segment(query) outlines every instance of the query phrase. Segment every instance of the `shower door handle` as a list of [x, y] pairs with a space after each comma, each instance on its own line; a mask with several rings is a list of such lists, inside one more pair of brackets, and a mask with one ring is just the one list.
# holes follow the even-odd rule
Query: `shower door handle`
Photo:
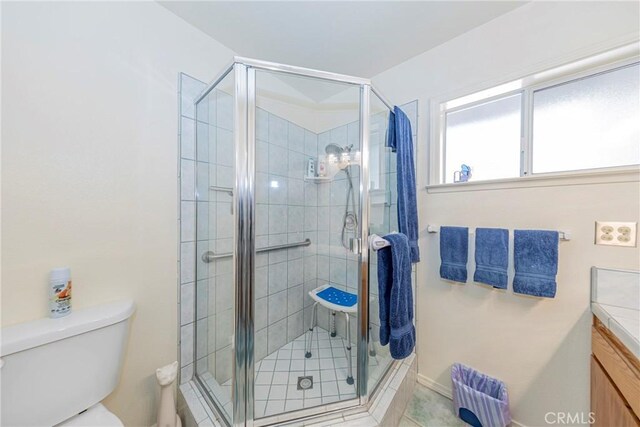
[[350, 238], [349, 243], [349, 248], [352, 253], [356, 254], [360, 254], [362, 250], [361, 238]]

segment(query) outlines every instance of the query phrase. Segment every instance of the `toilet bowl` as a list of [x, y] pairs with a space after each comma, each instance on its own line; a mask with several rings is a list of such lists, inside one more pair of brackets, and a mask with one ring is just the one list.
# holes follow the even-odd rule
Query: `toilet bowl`
[[118, 384], [128, 338], [130, 321], [135, 309], [133, 301], [128, 300], [77, 310], [65, 317], [54, 319], [46, 318], [2, 328], [0, 344], [0, 365], [2, 370], [0, 426], [33, 426], [120, 427], [124, 424], [103, 406], [100, 402], [112, 392]]
[[76, 415], [69, 419], [53, 427], [124, 427], [124, 425], [117, 416], [109, 411], [100, 402], [81, 413]]

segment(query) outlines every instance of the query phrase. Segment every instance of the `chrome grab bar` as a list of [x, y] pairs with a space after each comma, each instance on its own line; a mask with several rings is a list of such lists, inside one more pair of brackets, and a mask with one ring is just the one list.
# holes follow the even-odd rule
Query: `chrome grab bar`
[[233, 196], [233, 189], [231, 188], [215, 186], [210, 186], [209, 189], [213, 191], [225, 192], [226, 193], [230, 196]]
[[[233, 198], [233, 188], [214, 186], [210, 186], [209, 189], [211, 191], [223, 192], [228, 194], [229, 196]], [[232, 201], [230, 209], [230, 214], [232, 215], [234, 214], [234, 210], [233, 201]]]
[[[272, 246], [256, 249], [256, 253], [266, 252], [268, 251], [279, 250], [298, 247], [307, 246], [311, 245], [311, 240], [308, 238], [301, 242], [290, 243]], [[230, 251], [229, 253], [216, 254], [212, 251], [206, 251], [201, 257], [203, 262], [208, 263], [218, 259], [234, 256]]]

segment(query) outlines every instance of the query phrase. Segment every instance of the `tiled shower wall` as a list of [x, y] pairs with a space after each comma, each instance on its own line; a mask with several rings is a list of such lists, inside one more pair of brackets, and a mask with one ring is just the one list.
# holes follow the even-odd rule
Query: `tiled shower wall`
[[[318, 256], [318, 282], [323, 284], [329, 281], [338, 287], [353, 293], [358, 293], [358, 272], [357, 257], [343, 247], [341, 240], [341, 232], [347, 194], [347, 181], [345, 172], [340, 172], [331, 183], [318, 185], [318, 216], [325, 219], [318, 222], [320, 231], [329, 231], [319, 235]], [[389, 148], [385, 148], [389, 113], [373, 114], [370, 125], [370, 153], [377, 149], [380, 154], [377, 164], [370, 163], [370, 180], [374, 181], [373, 175], [377, 174], [378, 188], [370, 193], [370, 232], [382, 235], [398, 230], [397, 221], [397, 189], [396, 156]], [[353, 122], [318, 134], [318, 154], [322, 155], [326, 146], [331, 142], [341, 146], [353, 144], [353, 151], [359, 150], [359, 122]], [[375, 252], [370, 252], [370, 315], [371, 337], [374, 342], [379, 342], [379, 326], [377, 268], [377, 256]], [[414, 147], [414, 160], [417, 159], [417, 100], [400, 106], [411, 121]], [[346, 325], [344, 316], [336, 315], [336, 332], [346, 339]], [[319, 324], [326, 330], [329, 326], [329, 315], [327, 310], [320, 309], [318, 313]], [[357, 192], [359, 185], [359, 166], [351, 166], [352, 179]], [[353, 314], [351, 324], [351, 341], [356, 343], [357, 316]], [[415, 296], [415, 267], [412, 273], [413, 292]], [[305, 294], [307, 307], [312, 306], [312, 299]], [[356, 213], [359, 207], [359, 195], [356, 193]], [[306, 325], [311, 314], [309, 307], [305, 321]], [[347, 240], [354, 235], [347, 234]]]
[[[181, 382], [190, 381], [195, 368], [200, 373], [207, 371], [218, 374], [226, 381], [231, 370], [231, 339], [233, 315], [232, 298], [232, 257], [220, 259], [208, 264], [203, 262], [202, 254], [209, 250], [219, 253], [228, 253], [232, 250], [233, 220], [231, 209], [232, 198], [228, 193], [211, 191], [208, 186], [232, 188], [234, 183], [234, 152], [232, 132], [233, 114], [232, 96], [220, 91], [215, 91], [199, 104], [197, 114], [194, 110], [193, 99], [204, 89], [205, 84], [184, 74], [180, 74], [180, 216], [180, 329], [180, 350]], [[194, 336], [197, 332], [197, 338], [194, 343]]]
[[[232, 191], [235, 180], [233, 125], [233, 96], [219, 90], [214, 90], [197, 105], [198, 126], [196, 136], [197, 154], [196, 189], [197, 195], [197, 226], [196, 271], [197, 278], [196, 301], [197, 324], [196, 329], [196, 370], [200, 375], [208, 371], [221, 383], [230, 378], [232, 367], [231, 339], [233, 330], [234, 313], [233, 306], [233, 270], [232, 261], [234, 218], [232, 211]], [[202, 255], [208, 251], [221, 255], [229, 255], [209, 263], [203, 262]]]
[[[232, 297], [232, 257], [219, 259], [210, 263], [203, 262], [202, 254], [209, 250], [219, 254], [231, 252], [233, 241], [233, 217], [231, 209], [232, 196], [224, 191], [213, 191], [208, 187], [215, 186], [232, 189], [234, 182], [234, 151], [232, 130], [233, 124], [233, 105], [231, 96], [221, 91], [214, 91], [199, 104], [197, 114], [194, 110], [193, 99], [204, 89], [205, 84], [181, 73], [181, 96], [180, 155], [181, 159], [180, 212], [180, 322], [181, 326], [180, 345], [181, 382], [188, 381], [193, 376], [194, 364], [198, 373], [208, 371], [219, 376], [221, 382], [226, 381], [231, 371], [231, 339], [233, 316]], [[197, 115], [197, 130], [193, 127]], [[194, 336], [197, 332], [197, 337], [194, 349]]]
[[287, 243], [301, 242], [308, 238], [313, 243], [309, 246], [261, 253], [256, 257], [255, 358], [259, 360], [304, 333], [303, 321], [303, 305], [305, 289], [316, 287], [317, 269], [316, 247], [318, 239], [317, 184], [304, 181], [307, 159], [317, 153], [317, 134], [262, 109], [258, 108], [256, 126], [257, 145], [256, 154], [256, 247], [260, 248]]
[[[317, 256], [318, 272], [317, 276], [319, 284], [331, 283], [337, 287], [357, 294], [358, 268], [357, 257], [343, 246], [341, 233], [349, 185], [345, 171], [339, 171], [331, 182], [324, 182], [316, 184], [318, 199], [318, 241]], [[321, 156], [325, 154], [325, 147], [330, 144], [335, 144], [341, 147], [353, 145], [352, 152], [360, 150], [359, 121], [355, 121], [318, 134], [318, 150], [315, 156]], [[354, 188], [355, 212], [359, 211], [359, 179], [360, 165], [354, 165], [349, 167]], [[319, 306], [318, 311], [318, 324], [323, 328], [329, 330], [330, 318], [329, 311]], [[305, 292], [305, 325], [309, 324], [312, 312], [313, 301]], [[341, 336], [345, 336], [344, 321], [344, 316], [336, 315], [336, 322], [337, 329]], [[349, 238], [359, 237], [348, 231], [345, 235], [345, 241], [348, 246]], [[352, 323], [352, 337], [355, 337], [356, 323]], [[349, 203], [349, 211], [354, 209]]]

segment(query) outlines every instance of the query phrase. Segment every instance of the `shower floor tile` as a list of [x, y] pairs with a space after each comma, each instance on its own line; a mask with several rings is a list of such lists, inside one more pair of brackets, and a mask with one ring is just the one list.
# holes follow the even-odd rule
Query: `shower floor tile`
[[[318, 328], [314, 334], [314, 341], [312, 345], [312, 356], [309, 360], [305, 358], [305, 334], [270, 354], [256, 364], [256, 385], [259, 378], [264, 385], [260, 390], [256, 389], [255, 417], [261, 417], [301, 409], [356, 397], [355, 386], [345, 383], [348, 375], [348, 363], [343, 339], [339, 337], [331, 338], [326, 330]], [[298, 378], [303, 376], [310, 376], [314, 379], [312, 389], [298, 390]], [[355, 350], [351, 358], [354, 374], [356, 369], [356, 363]]]
[[[255, 368], [255, 414], [257, 418], [355, 398], [356, 396], [355, 384], [347, 384], [348, 364], [345, 342], [341, 337], [332, 337], [325, 329], [319, 328], [314, 332], [311, 358], [305, 358], [305, 334], [288, 343], [256, 363]], [[221, 386], [215, 385], [215, 379], [207, 373], [201, 377], [215, 395], [224, 394], [221, 400], [225, 400], [225, 410], [231, 414], [231, 379]], [[379, 364], [382, 356], [369, 357], [370, 373], [371, 379], [379, 377], [383, 367]], [[298, 390], [298, 377], [310, 376], [314, 379], [312, 389]], [[356, 353], [354, 345], [351, 361], [354, 383], [356, 379]]]

